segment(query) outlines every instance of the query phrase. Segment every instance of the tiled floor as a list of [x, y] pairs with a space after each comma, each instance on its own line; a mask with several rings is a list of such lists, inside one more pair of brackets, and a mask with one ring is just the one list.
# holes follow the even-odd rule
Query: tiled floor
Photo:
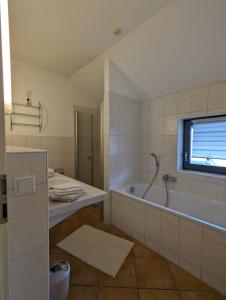
[[169, 262], [158, 254], [135, 241], [135, 246], [133, 250], [126, 259], [115, 279], [109, 276], [84, 263], [80, 260], [72, 256], [60, 249], [56, 247], [57, 243], [84, 224], [88, 224], [113, 234], [123, 237], [127, 239], [131, 239], [122, 232], [112, 226], [108, 226], [99, 221], [99, 207], [92, 206], [81, 210], [70, 217], [50, 230], [50, 261], [52, 262], [62, 258], [70, 262], [72, 269], [70, 287], [70, 295], [68, 300], [153, 300], [215, 300], [226, 299], [226, 297], [221, 296], [207, 285], [175, 265]]

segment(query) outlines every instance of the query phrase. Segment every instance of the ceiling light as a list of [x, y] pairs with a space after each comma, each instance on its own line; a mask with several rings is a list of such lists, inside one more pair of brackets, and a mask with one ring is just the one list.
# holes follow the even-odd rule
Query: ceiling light
[[122, 34], [122, 29], [120, 28], [116, 28], [118, 27], [112, 29], [113, 35], [117, 36], [121, 34]]

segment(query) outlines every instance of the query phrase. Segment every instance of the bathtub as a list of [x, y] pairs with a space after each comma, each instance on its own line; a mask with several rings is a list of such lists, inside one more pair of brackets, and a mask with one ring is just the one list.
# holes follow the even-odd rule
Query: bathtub
[[[221, 230], [226, 232], [226, 203], [219, 202], [199, 196], [191, 195], [193, 194], [173, 190], [169, 190], [169, 201], [168, 206], [169, 207], [165, 208], [166, 198], [166, 193], [165, 189], [157, 186], [153, 186], [148, 193], [144, 199], [141, 198], [148, 185], [142, 184], [134, 184], [136, 185], [131, 185], [125, 188], [123, 192], [130, 195], [133, 199], [148, 204], [173, 212], [175, 214], [182, 215], [200, 223], [208, 224]], [[129, 190], [133, 190], [134, 187], [134, 192]]]
[[165, 189], [154, 185], [143, 200], [142, 196], [148, 185], [142, 184], [132, 184], [125, 187], [112, 189], [111, 194], [111, 210], [112, 224], [124, 231], [129, 235], [143, 243], [148, 247], [154, 250], [202, 280], [222, 293], [226, 295], [226, 204], [202, 197], [179, 191], [169, 190], [169, 200], [168, 207], [165, 207], [166, 199], [166, 193]]

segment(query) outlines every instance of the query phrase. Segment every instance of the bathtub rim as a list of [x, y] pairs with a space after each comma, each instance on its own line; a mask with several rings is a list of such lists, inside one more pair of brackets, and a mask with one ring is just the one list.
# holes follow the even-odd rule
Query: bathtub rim
[[[127, 188], [131, 186], [132, 185], [127, 185], [123, 187], [113, 188], [110, 189], [110, 192], [115, 192], [128, 198], [131, 198], [138, 201], [142, 202], [143, 204], [150, 205], [155, 208], [157, 208], [167, 212], [176, 216], [178, 216], [182, 217], [186, 219], [208, 227], [223, 234], [226, 234], [226, 227], [225, 227], [202, 220], [192, 216], [179, 211], [174, 210], [163, 206], [141, 198], [133, 195], [126, 192]], [[131, 184], [134, 185], [136, 184]]]

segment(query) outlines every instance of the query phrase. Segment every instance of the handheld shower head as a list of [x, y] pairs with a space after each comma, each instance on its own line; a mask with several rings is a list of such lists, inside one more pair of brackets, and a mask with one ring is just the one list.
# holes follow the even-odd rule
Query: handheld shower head
[[150, 153], [151, 156], [155, 159], [156, 167], [159, 167], [159, 159], [155, 153]]
[[158, 174], [160, 166], [160, 162], [158, 156], [154, 153], [150, 153], [150, 157], [151, 156], [155, 159], [156, 167], [155, 174], [151, 182], [148, 187], [145, 191], [143, 195], [142, 196], [143, 200], [144, 199], [146, 195], [151, 188]]

